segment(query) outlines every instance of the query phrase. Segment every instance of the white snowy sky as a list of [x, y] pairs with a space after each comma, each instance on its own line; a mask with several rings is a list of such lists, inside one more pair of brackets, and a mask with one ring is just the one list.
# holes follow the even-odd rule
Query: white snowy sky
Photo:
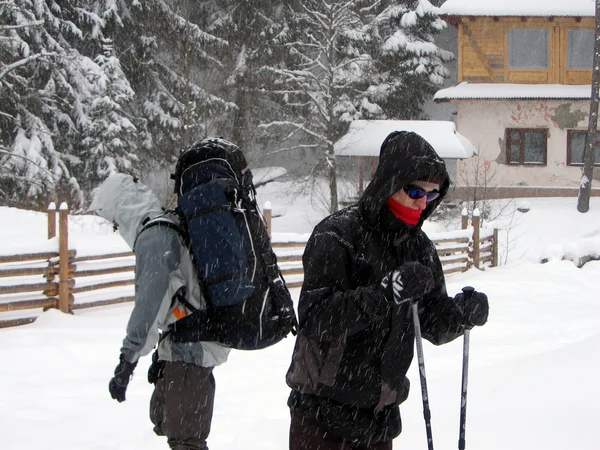
[[[579, 269], [570, 261], [560, 261], [562, 254], [600, 252], [600, 198], [592, 198], [590, 213], [577, 213], [575, 198], [525, 199], [508, 204], [511, 212], [517, 206], [529, 206], [528, 213], [515, 212], [494, 222], [501, 227], [501, 254], [507, 265], [484, 271], [473, 270], [447, 277], [448, 292], [453, 295], [468, 284], [489, 295], [490, 315], [488, 324], [472, 331], [468, 393], [466, 448], [492, 450], [598, 450], [600, 443], [596, 428], [600, 420], [600, 390], [597, 381], [600, 368], [600, 262], [591, 262]], [[156, 450], [168, 448], [164, 437], [155, 436], [147, 414], [152, 387], [145, 380], [150, 357], [142, 358], [127, 392], [127, 401], [120, 404], [110, 398], [107, 385], [118, 359], [119, 350], [132, 304], [76, 311], [72, 316], [53, 311], [43, 313], [34, 324], [0, 331], [0, 447], [4, 450]], [[229, 361], [215, 370], [217, 390], [214, 418], [209, 443], [211, 450], [281, 450], [287, 448], [289, 417], [286, 401], [289, 391], [284, 380], [293, 347], [292, 337], [273, 347], [257, 352], [232, 351]], [[438, 348], [426, 343], [424, 348], [435, 449], [457, 448], [460, 402], [462, 338]], [[307, 196], [289, 192], [289, 183], [273, 182], [259, 189], [259, 200], [287, 210], [285, 215], [273, 221], [274, 239], [305, 238], [324, 213]], [[3, 248], [8, 241], [17, 247], [44, 241], [46, 226], [44, 215], [0, 206], [0, 234]], [[409, 398], [401, 407], [404, 431], [394, 442], [395, 449], [427, 449], [416, 360], [408, 373], [412, 386]], [[87, 252], [126, 249], [125, 242], [97, 217], [79, 216], [70, 221], [70, 233], [75, 247]], [[431, 236], [458, 228], [458, 221], [448, 226], [426, 223], [424, 228]], [[554, 256], [549, 264], [538, 264], [541, 256]], [[292, 289], [296, 301], [300, 289]]]
[[469, 140], [457, 132], [454, 122], [448, 121], [373, 120], [353, 120], [350, 125], [349, 132], [334, 144], [334, 151], [337, 156], [379, 156], [381, 144], [392, 131], [413, 131], [424, 137], [442, 158], [468, 158], [475, 154], [476, 150]]
[[570, 85], [548, 84], [511, 84], [489, 83], [476, 83], [462, 82], [455, 86], [439, 90], [434, 96], [434, 101], [452, 100], [455, 99], [528, 99], [532, 98], [545, 99], [589, 99], [591, 95], [591, 85]]
[[440, 8], [440, 14], [459, 15], [490, 16], [570, 16], [594, 17], [594, 0], [447, 0]]

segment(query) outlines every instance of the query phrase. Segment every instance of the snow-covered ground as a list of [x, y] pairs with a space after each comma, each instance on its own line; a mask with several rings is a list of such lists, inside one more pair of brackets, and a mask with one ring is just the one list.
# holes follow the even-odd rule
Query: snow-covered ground
[[[466, 449], [505, 450], [598, 450], [600, 441], [595, 428], [600, 420], [600, 389], [596, 386], [600, 365], [600, 262], [590, 262], [578, 270], [572, 262], [559, 260], [562, 253], [594, 251], [600, 235], [600, 199], [592, 199], [590, 212], [582, 215], [576, 211], [576, 199], [528, 199], [529, 212], [496, 220], [496, 224], [513, 224], [504, 236], [507, 265], [484, 271], [473, 270], [447, 277], [448, 290], [452, 295], [468, 284], [489, 295], [490, 315], [488, 324], [471, 332]], [[76, 311], [74, 316], [48, 310], [33, 324], [0, 331], [0, 447], [4, 450], [43, 449], [77, 450], [86, 449], [167, 449], [165, 438], [154, 436], [147, 412], [152, 388], [145, 380], [150, 357], [142, 358], [127, 393], [127, 401], [120, 404], [110, 398], [107, 386], [116, 362], [131, 304]], [[271, 348], [254, 352], [233, 351], [228, 362], [215, 370], [217, 394], [210, 444], [213, 450], [286, 449], [289, 420], [285, 376], [294, 343], [291, 337]], [[457, 448], [459, 420], [462, 355], [462, 338], [442, 347], [424, 345], [434, 441], [437, 450]], [[275, 239], [309, 233], [324, 213], [312, 206], [306, 196], [285, 194], [285, 184], [274, 182], [260, 189], [260, 201], [270, 201], [283, 216], [273, 220]], [[0, 207], [1, 253], [10, 248], [22, 248], [38, 239], [43, 242], [46, 218], [41, 214]], [[404, 430], [394, 443], [396, 449], [427, 449], [416, 360], [409, 373], [413, 386], [408, 400], [401, 408]], [[124, 242], [97, 218], [81, 216], [71, 221], [71, 235], [79, 249], [111, 248], [124, 249]], [[428, 223], [425, 229], [433, 233], [448, 227]], [[548, 264], [537, 263], [543, 255], [552, 257]], [[297, 299], [300, 291], [294, 288], [293, 297]]]

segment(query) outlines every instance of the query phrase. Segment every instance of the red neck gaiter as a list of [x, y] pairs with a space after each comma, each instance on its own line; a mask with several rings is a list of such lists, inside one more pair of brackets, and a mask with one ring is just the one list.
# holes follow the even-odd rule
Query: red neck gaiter
[[402, 205], [392, 198], [389, 198], [387, 204], [392, 213], [400, 220], [407, 224], [411, 226], [415, 226], [419, 223], [422, 211], [421, 209], [414, 210], [410, 208], [406, 207]]

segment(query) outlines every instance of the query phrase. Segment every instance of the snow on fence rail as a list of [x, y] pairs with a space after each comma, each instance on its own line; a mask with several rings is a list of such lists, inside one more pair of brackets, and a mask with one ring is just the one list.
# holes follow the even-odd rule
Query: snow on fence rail
[[[32, 323], [40, 313], [50, 308], [55, 308], [67, 313], [80, 309], [134, 301], [134, 280], [135, 258], [133, 252], [118, 252], [77, 256], [77, 249], [69, 248], [68, 229], [68, 207], [63, 203], [59, 210], [52, 203], [48, 210], [48, 241], [41, 252], [0, 255], [0, 328]], [[430, 236], [436, 246], [446, 275], [467, 270], [471, 267], [482, 268], [498, 265], [498, 230], [480, 229], [478, 215], [468, 224], [467, 215], [463, 215], [461, 230]], [[301, 288], [303, 279], [302, 256], [306, 241], [293, 242], [272, 242], [284, 277], [289, 288]], [[271, 230], [271, 213], [266, 209], [267, 230]], [[56, 218], [58, 214], [58, 240], [56, 236]]]

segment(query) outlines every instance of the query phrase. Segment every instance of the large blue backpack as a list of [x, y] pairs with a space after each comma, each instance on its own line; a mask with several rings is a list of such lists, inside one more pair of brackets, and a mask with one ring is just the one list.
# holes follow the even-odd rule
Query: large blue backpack
[[180, 217], [182, 234], [190, 249], [207, 301], [207, 310], [198, 310], [174, 323], [172, 331], [174, 342], [216, 341], [237, 349], [259, 349], [275, 344], [291, 332], [295, 334], [297, 323], [292, 300], [283, 278], [265, 226], [264, 219], [257, 206], [252, 176], [242, 152], [236, 145], [223, 139], [212, 138], [199, 141], [181, 152], [173, 176], [178, 202], [177, 211]]

